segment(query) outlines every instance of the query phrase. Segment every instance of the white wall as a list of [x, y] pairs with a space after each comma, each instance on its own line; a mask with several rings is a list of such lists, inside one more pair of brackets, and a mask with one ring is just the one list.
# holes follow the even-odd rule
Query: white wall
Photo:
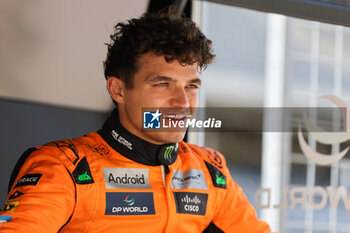
[[0, 99], [11, 99], [99, 111], [107, 111], [113, 106], [107, 93], [102, 64], [106, 56], [106, 47], [104, 43], [109, 42], [109, 36], [115, 24], [120, 21], [124, 21], [133, 17], [137, 17], [146, 11], [148, 0], [134, 0], [130, 1], [116, 0], [105, 0], [101, 1], [87, 0], [62, 0], [58, 1], [28, 0], [24, 1], [16, 0], [6, 0], [1, 2], [0, 9]]

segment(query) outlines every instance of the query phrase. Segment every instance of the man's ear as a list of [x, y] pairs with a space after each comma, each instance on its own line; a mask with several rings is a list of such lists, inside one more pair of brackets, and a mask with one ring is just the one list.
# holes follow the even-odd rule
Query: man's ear
[[125, 85], [123, 81], [120, 79], [114, 76], [110, 76], [107, 80], [107, 87], [110, 94], [113, 100], [119, 103], [123, 104], [124, 102]]

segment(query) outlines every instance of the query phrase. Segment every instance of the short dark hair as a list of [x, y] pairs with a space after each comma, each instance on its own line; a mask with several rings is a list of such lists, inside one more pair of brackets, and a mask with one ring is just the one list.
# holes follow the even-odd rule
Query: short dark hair
[[106, 60], [104, 63], [104, 71], [106, 79], [110, 76], [114, 76], [123, 80], [127, 88], [133, 86], [133, 75], [137, 72], [138, 66], [137, 62], [139, 57], [144, 54], [151, 51], [158, 55], [163, 55], [168, 63], [176, 59], [183, 65], [190, 65], [198, 62], [200, 70], [205, 69], [207, 65], [211, 63], [215, 56], [212, 52], [212, 42], [208, 39], [205, 36], [191, 19], [179, 14], [174, 8], [169, 8], [156, 12], [143, 14], [139, 19], [133, 18], [126, 23], [120, 22], [114, 28], [114, 32], [110, 37], [111, 41], [108, 45], [108, 51]]

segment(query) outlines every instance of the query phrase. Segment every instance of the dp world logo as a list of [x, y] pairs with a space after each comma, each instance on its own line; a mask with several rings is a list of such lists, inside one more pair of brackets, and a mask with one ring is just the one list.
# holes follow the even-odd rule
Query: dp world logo
[[152, 111], [147, 111], [143, 112], [143, 128], [146, 129], [160, 129], [161, 127], [161, 122], [160, 118], [161, 114], [158, 109], [156, 112]]
[[130, 200], [129, 196], [131, 195], [127, 195], [125, 199], [122, 201], [124, 202], [128, 205], [130, 206], [134, 205], [135, 201], [132, 197]]
[[[343, 118], [346, 123], [346, 132], [321, 132], [323, 130], [314, 125], [306, 119], [305, 121], [306, 127], [310, 134], [312, 138], [321, 143], [329, 145], [334, 144], [339, 144], [344, 142], [350, 139], [350, 111], [347, 106], [345, 102], [341, 99], [335, 96], [327, 95], [329, 96], [322, 96], [320, 97], [328, 100], [335, 104], [337, 107], [346, 109], [346, 119], [344, 116]], [[338, 161], [344, 157], [349, 150], [349, 147], [346, 148], [338, 153], [332, 154], [333, 155], [320, 153], [311, 148], [306, 142], [303, 136], [300, 127], [298, 133], [298, 138], [299, 144], [303, 153], [304, 153], [306, 157], [318, 165], [326, 166], [334, 163]]]

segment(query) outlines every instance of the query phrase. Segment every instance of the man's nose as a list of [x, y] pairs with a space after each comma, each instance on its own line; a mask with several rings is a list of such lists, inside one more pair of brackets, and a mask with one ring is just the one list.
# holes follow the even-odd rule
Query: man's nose
[[184, 88], [176, 88], [178, 89], [174, 90], [173, 96], [172, 96], [170, 104], [173, 107], [182, 107], [182, 108], [186, 107], [190, 107], [189, 100], [189, 99], [186, 92]]

